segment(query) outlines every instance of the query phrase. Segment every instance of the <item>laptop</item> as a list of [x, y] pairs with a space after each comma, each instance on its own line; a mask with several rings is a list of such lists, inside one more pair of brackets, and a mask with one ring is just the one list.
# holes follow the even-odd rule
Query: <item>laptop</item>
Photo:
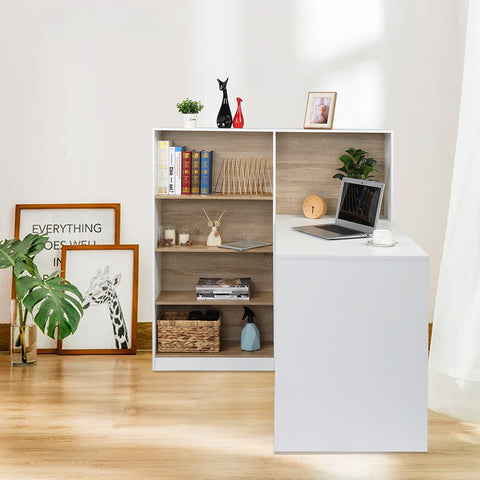
[[335, 219], [335, 223], [318, 225], [313, 225], [294, 227], [292, 229], [329, 240], [367, 237], [371, 235], [377, 224], [380, 212], [385, 184], [384, 183], [343, 177], [337, 207]]

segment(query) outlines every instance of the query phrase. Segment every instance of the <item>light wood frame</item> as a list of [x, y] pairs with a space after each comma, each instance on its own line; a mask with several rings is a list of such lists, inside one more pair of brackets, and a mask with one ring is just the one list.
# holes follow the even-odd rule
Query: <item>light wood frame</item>
[[92, 245], [88, 246], [78, 245], [64, 245], [62, 248], [62, 264], [64, 267], [62, 274], [63, 278], [67, 278], [68, 274], [68, 252], [77, 251], [82, 251], [86, 253], [94, 251], [122, 251], [131, 250], [133, 253], [132, 278], [132, 302], [130, 338], [130, 348], [113, 349], [109, 348], [101, 349], [102, 348], [70, 349], [64, 348], [64, 341], [58, 340], [58, 354], [136, 354], [137, 326], [138, 294], [138, 263], [139, 245]]
[[333, 123], [337, 92], [309, 92], [307, 102], [304, 124], [304, 128], [313, 129], [332, 129]]
[[[114, 235], [112, 244], [120, 244], [120, 228], [121, 210], [120, 203], [88, 203], [72, 204], [68, 204], [16, 204], [15, 209], [14, 238], [19, 238], [21, 234], [21, 217], [23, 211], [34, 210], [63, 210], [72, 211], [76, 209], [78, 210], [95, 209], [112, 209], [114, 213], [114, 225], [111, 226], [114, 228], [113, 236]], [[50, 348], [39, 348], [38, 353], [57, 353], [57, 346]], [[12, 280], [12, 298], [15, 298], [15, 286]], [[54, 255], [51, 258], [61, 260], [61, 253], [58, 257]], [[69, 240], [68, 235], [65, 235], [65, 241]], [[102, 241], [103, 245], [108, 242]], [[52, 247], [52, 252], [56, 251]], [[52, 272], [56, 268], [54, 265]], [[31, 234], [35, 232], [27, 232]], [[50, 271], [45, 273], [52, 273]]]

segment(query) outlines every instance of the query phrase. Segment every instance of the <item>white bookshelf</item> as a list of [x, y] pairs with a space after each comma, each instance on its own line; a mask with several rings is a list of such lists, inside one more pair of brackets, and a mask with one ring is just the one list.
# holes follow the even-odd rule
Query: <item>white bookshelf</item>
[[[154, 208], [152, 250], [154, 296], [152, 300], [153, 334], [153, 367], [155, 371], [172, 370], [274, 370], [274, 320], [273, 316], [275, 239], [274, 228], [278, 215], [297, 215], [304, 198], [309, 195], [316, 194], [326, 198], [330, 213], [338, 195], [339, 181], [330, 179], [341, 164], [338, 158], [345, 149], [352, 147], [364, 149], [379, 159], [380, 180], [386, 182], [383, 216], [392, 219], [392, 157], [393, 135], [392, 131], [350, 130], [253, 129], [199, 129], [157, 128], [153, 131], [153, 164], [152, 179]], [[157, 144], [158, 140], [169, 140], [178, 146], [183, 145], [195, 150], [213, 150], [213, 187], [223, 158], [269, 158], [273, 185], [272, 195], [254, 197], [213, 194], [209, 196], [173, 196], [156, 194]], [[202, 307], [219, 309], [224, 317], [222, 328], [222, 350], [217, 354], [180, 354], [158, 353], [156, 320], [162, 311], [198, 309]], [[194, 294], [196, 279], [201, 276], [250, 276], [255, 286], [249, 303], [257, 315], [256, 322], [261, 332], [262, 348], [259, 352], [242, 352], [239, 347], [244, 303], [197, 302]], [[256, 232], [255, 239], [272, 242], [274, 247], [242, 252], [230, 252], [219, 248], [205, 247], [206, 223], [201, 212], [202, 208], [212, 211], [222, 208], [228, 208], [220, 229], [223, 243], [243, 239], [247, 230]], [[192, 247], [159, 248], [157, 242], [158, 225], [172, 222], [179, 228], [184, 222], [196, 223], [204, 229]]]

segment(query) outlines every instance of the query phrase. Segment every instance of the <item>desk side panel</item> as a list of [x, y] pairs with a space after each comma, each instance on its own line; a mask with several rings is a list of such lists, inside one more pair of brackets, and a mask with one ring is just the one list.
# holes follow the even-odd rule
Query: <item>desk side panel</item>
[[414, 452], [427, 450], [427, 338], [428, 316], [428, 259], [387, 259], [380, 261], [341, 259], [284, 259], [276, 257], [275, 319], [275, 452]]

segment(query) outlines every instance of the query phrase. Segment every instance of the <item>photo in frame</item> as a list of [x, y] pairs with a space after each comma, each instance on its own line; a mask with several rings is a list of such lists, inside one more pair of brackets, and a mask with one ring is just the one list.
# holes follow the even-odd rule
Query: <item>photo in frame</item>
[[62, 250], [62, 264], [64, 268], [64, 277], [78, 287], [84, 298], [83, 304], [84, 312], [76, 332], [62, 341], [58, 341], [58, 354], [136, 354], [138, 286], [138, 245], [85, 246], [79, 245], [63, 245]]
[[[55, 271], [61, 270], [61, 250], [63, 245], [112, 245], [120, 243], [120, 203], [99, 203], [97, 204], [17, 204], [15, 210], [15, 238], [23, 239], [28, 233], [46, 234], [49, 238], [44, 250], [37, 255], [36, 261], [41, 274], [50, 274]], [[57, 353], [57, 340], [47, 336], [38, 327], [37, 332], [37, 343], [38, 353]]]
[[304, 123], [304, 128], [316, 128], [331, 129], [333, 125], [333, 121], [335, 109], [336, 97], [336, 92], [309, 92]]

